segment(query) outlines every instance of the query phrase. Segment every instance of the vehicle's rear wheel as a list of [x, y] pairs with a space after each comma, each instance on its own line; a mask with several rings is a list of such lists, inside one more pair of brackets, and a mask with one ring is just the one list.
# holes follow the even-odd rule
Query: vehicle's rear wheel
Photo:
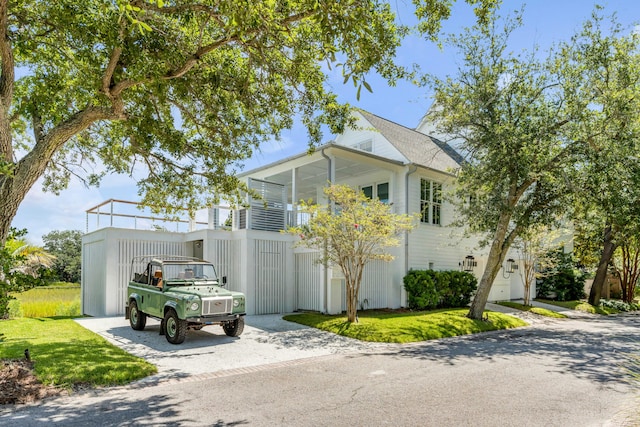
[[178, 318], [177, 314], [174, 309], [169, 309], [165, 315], [164, 320], [165, 334], [167, 341], [173, 344], [178, 344], [182, 343], [185, 339], [187, 327], [187, 322]]
[[244, 318], [239, 318], [229, 322], [223, 323], [222, 327], [227, 336], [233, 337], [237, 337], [241, 335], [243, 331], [244, 327]]
[[139, 311], [135, 300], [130, 302], [129, 309], [129, 318], [132, 329], [137, 330], [141, 330], [145, 329], [147, 317], [145, 313]]

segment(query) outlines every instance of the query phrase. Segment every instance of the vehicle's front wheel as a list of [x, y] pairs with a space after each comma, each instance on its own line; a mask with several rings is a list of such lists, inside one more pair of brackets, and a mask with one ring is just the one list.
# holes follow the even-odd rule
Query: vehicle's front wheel
[[174, 309], [169, 309], [165, 315], [164, 320], [165, 334], [167, 341], [173, 344], [179, 344], [184, 342], [186, 334], [187, 326], [187, 321], [179, 319]]
[[222, 327], [227, 336], [233, 337], [237, 337], [241, 335], [243, 331], [244, 327], [244, 318], [239, 318], [229, 322], [223, 323]]
[[145, 329], [147, 317], [145, 313], [139, 311], [135, 300], [130, 302], [129, 311], [129, 318], [131, 327], [135, 330], [141, 330]]

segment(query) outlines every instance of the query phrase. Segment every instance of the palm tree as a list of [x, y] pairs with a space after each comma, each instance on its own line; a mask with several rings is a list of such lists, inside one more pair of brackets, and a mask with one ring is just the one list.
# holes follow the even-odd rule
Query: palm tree
[[30, 244], [26, 241], [21, 239], [8, 239], [5, 245], [11, 255], [19, 261], [13, 266], [12, 271], [18, 272], [29, 275], [33, 277], [38, 277], [38, 270], [41, 268], [51, 268], [57, 257], [47, 252], [44, 248]]

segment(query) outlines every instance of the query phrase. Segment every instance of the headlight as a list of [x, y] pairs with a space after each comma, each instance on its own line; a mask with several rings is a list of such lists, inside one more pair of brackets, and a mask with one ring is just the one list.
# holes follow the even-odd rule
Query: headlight
[[233, 302], [233, 306], [235, 307], [239, 307], [240, 303], [240, 300], [238, 299], [234, 299]]
[[200, 305], [196, 302], [194, 302], [189, 306], [191, 307], [189, 307], [191, 311], [195, 311], [198, 310], [199, 306]]

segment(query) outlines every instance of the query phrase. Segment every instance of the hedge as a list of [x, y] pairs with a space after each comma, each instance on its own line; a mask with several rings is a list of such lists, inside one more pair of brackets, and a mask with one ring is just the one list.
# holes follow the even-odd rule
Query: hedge
[[448, 308], [463, 307], [469, 304], [473, 294], [477, 286], [477, 279], [471, 273], [454, 270], [441, 271], [427, 270], [412, 270], [403, 279], [405, 289], [408, 294], [408, 304], [410, 309], [423, 310], [438, 308]]

